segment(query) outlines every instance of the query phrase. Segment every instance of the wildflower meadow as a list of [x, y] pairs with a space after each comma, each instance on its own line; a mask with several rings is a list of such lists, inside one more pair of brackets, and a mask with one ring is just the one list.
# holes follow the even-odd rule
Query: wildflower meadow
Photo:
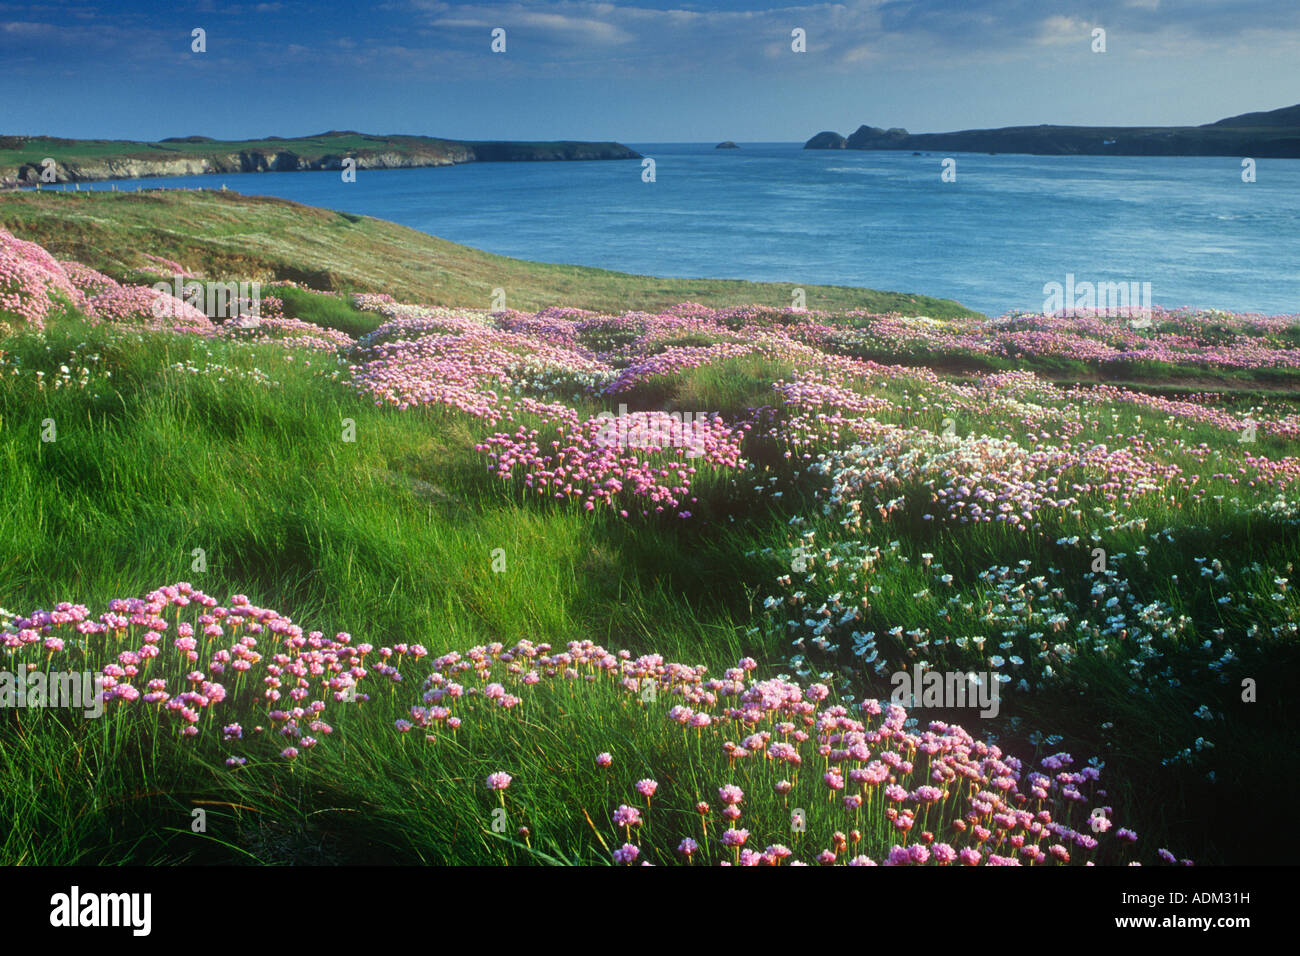
[[[1300, 317], [1157, 309], [1141, 326], [1117, 316], [1014, 314], [991, 319], [684, 304], [653, 313], [449, 308], [274, 280], [240, 318], [217, 318], [148, 282], [212, 281], [172, 260], [141, 258], [135, 281], [115, 279], [0, 229], [0, 860], [10, 864], [396, 862], [488, 864], [934, 866], [1190, 865], [1286, 861], [1296, 852], [1275, 799], [1297, 786], [1290, 750], [1300, 608], [1295, 581], [1300, 552]], [[94, 674], [95, 701], [61, 707], [57, 675]]]

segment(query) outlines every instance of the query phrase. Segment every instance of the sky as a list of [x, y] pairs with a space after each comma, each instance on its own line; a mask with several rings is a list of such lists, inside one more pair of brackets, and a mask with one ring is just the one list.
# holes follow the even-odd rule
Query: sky
[[[229, 139], [303, 135], [337, 129], [478, 139], [582, 139], [626, 142], [794, 142], [826, 129], [848, 134], [862, 124], [921, 132], [1046, 123], [1090, 125], [1196, 125], [1236, 114], [1300, 104], [1300, 0], [848, 0], [832, 3], [663, 0], [611, 3], [582, 0], [520, 0], [504, 3], [391, 0], [379, 3], [284, 0], [269, 3], [169, 2], [10, 3], [0, 2], [0, 134], [148, 140], [195, 134]], [[205, 52], [193, 51], [195, 29], [204, 30]], [[504, 30], [504, 52], [491, 50], [496, 29]], [[1096, 29], [1104, 30], [1105, 52], [1094, 51]], [[805, 51], [795, 52], [794, 30], [803, 30]]]

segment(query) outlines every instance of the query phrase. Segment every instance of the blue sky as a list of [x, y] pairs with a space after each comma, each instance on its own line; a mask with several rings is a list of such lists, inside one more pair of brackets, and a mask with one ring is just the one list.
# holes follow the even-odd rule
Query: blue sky
[[[914, 132], [1039, 123], [1147, 125], [1192, 124], [1300, 102], [1300, 0], [848, 0], [832, 3], [661, 0], [615, 3], [563, 0], [461, 3], [421, 0], [347, 4], [292, 0], [263, 3], [13, 3], [0, 0], [0, 133], [144, 139], [193, 134], [230, 138], [308, 134], [332, 128], [497, 139], [611, 139], [626, 142], [693, 141], [798, 141], [826, 128], [848, 134], [860, 124], [905, 127]], [[191, 30], [206, 30], [207, 53], [191, 53]], [[506, 53], [491, 52], [491, 30], [506, 29]], [[793, 28], [806, 30], [807, 52], [791, 51]], [[1092, 30], [1106, 30], [1106, 53], [1093, 53]]]

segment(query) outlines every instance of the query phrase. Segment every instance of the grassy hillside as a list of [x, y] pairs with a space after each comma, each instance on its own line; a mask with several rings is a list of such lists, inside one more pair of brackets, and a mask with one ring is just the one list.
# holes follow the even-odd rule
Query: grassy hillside
[[342, 157], [353, 157], [361, 168], [437, 166], [479, 161], [636, 159], [641, 155], [617, 142], [565, 142], [461, 141], [421, 136], [368, 134], [349, 131], [333, 131], [313, 136], [293, 138], [270, 137], [258, 140], [222, 141], [198, 135], [155, 142], [69, 139], [50, 137], [0, 136], [0, 182], [37, 182], [45, 159], [53, 159], [58, 183], [191, 173], [289, 171], [304, 169], [340, 169]]
[[[740, 473], [703, 461], [691, 487], [702, 522], [584, 510], [578, 501], [551, 501], [492, 475], [474, 445], [507, 430], [435, 403], [399, 411], [345, 385], [333, 354], [61, 320], [42, 334], [0, 340], [0, 598], [14, 614], [73, 600], [99, 614], [111, 601], [184, 580], [231, 608], [231, 594], [288, 614], [304, 629], [393, 649], [401, 684], [371, 657], [364, 705], [325, 698], [324, 721], [304, 741], [279, 735], [289, 703], [260, 700], [263, 669], [284, 636], [259, 637], [263, 662], [248, 676], [202, 668], [229, 693], [186, 739], [178, 714], [119, 702], [90, 727], [61, 711], [0, 712], [0, 861], [7, 863], [448, 863], [605, 862], [625, 839], [656, 864], [671, 862], [682, 837], [697, 839], [702, 862], [727, 858], [717, 788], [736, 784], [746, 793], [742, 823], [756, 847], [787, 845], [806, 860], [854, 826], [865, 834], [853, 851], [881, 861], [896, 841], [877, 788], [859, 812], [827, 797], [820, 759], [805, 746], [805, 772], [754, 758], [733, 765], [722, 744], [774, 725], [718, 723], [703, 733], [675, 725], [670, 678], [651, 699], [587, 664], [593, 683], [543, 676], [532, 688], [497, 660], [488, 675], [458, 678], [481, 693], [494, 680], [526, 699], [518, 712], [500, 712], [471, 696], [453, 707], [465, 726], [406, 730], [437, 655], [482, 645], [582, 641], [707, 667], [713, 679], [747, 655], [757, 661], [756, 679], [794, 670], [804, 682], [832, 672], [833, 701], [890, 694], [884, 678], [864, 667], [849, 628], [871, 629], [894, 668], [911, 667], [906, 648], [888, 632], [977, 635], [1026, 659], [1021, 672], [1037, 685], [1046, 659], [1061, 675], [1032, 694], [1008, 687], [996, 722], [965, 712], [922, 711], [922, 722], [942, 715], [1034, 761], [1060, 751], [1106, 759], [1098, 803], [1142, 838], [1131, 850], [1111, 837], [1096, 854], [1071, 846], [1072, 861], [1156, 863], [1163, 846], [1205, 862], [1274, 860], [1291, 838], [1270, 832], [1267, 814], [1247, 812], [1265, 786], [1294, 787], [1294, 767], [1279, 766], [1295, 673], [1295, 594], [1272, 582], [1300, 559], [1292, 521], [1215, 503], [1245, 486], [1209, 478], [1206, 498], [1170, 485], [1115, 510], [1095, 489], [1071, 512], [1042, 504], [1035, 531], [921, 521], [921, 507], [853, 531], [822, 510], [818, 478], [781, 464], [786, 437], [747, 446], [755, 465]], [[1236, 433], [1186, 417], [1146, 424], [1134, 396], [1080, 400], [1032, 381], [986, 382], [970, 393], [900, 370], [853, 381], [840, 401], [884, 402], [875, 414], [911, 429], [899, 456], [933, 442], [950, 415], [966, 449], [999, 449], [983, 432], [1029, 436], [1062, 421], [1098, 437], [1146, 432], [1163, 459], [1207, 474], [1237, 468], [1245, 446], [1280, 459], [1294, 444], [1261, 429], [1258, 446], [1238, 445]], [[584, 415], [625, 400], [634, 407], [717, 408], [738, 419], [792, 369], [790, 357], [724, 360], [666, 377], [646, 373], [624, 394], [575, 402]], [[839, 593], [870, 598], [865, 620], [832, 630], [829, 650], [763, 607], [798, 587], [840, 615]], [[183, 691], [194, 667], [173, 649], [176, 625], [195, 611], [174, 607], [159, 657], [140, 676]], [[136, 648], [144, 632], [88, 640], [85, 657], [66, 626], [67, 648], [46, 657], [78, 666]], [[931, 830], [961, 846], [949, 819], [965, 798], [964, 787], [929, 815]], [[1277, 675], [1255, 706], [1239, 702], [1241, 675]], [[229, 620], [199, 647], [204, 662], [241, 634]], [[632, 833], [610, 821], [620, 803], [640, 808], [649, 825]], [[501, 771], [514, 778], [500, 805], [509, 828], [496, 829], [498, 798], [483, 781]], [[524, 384], [555, 400], [568, 390], [546, 369]], [[1137, 672], [1120, 626], [1159, 656]], [[866, 553], [868, 579], [855, 583], [834, 565]], [[1208, 666], [1230, 649], [1237, 655], [1222, 685]], [[1042, 608], [1023, 610], [1025, 590], [1042, 574]], [[1089, 574], [1092, 546], [1108, 549], [1110, 572]], [[807, 808], [807, 833], [790, 831], [790, 806]], [[804, 433], [813, 451], [837, 448], [830, 434]], [[788, 802], [772, 789], [784, 773], [797, 788]], [[1275, 626], [1271, 642], [1245, 636], [1250, 625]], [[660, 785], [650, 802], [634, 786], [648, 777]], [[206, 833], [190, 831], [194, 809], [207, 811]], [[1085, 811], [1057, 817], [1086, 832]], [[701, 822], [692, 807], [708, 800], [715, 817]], [[947, 668], [977, 666], [971, 657], [946, 657]], [[1208, 465], [1196, 464], [1196, 447], [1216, 449]], [[1208, 555], [1223, 584], [1201, 577]], [[607, 772], [592, 763], [602, 751], [615, 755]], [[1056, 648], [1032, 653], [1045, 630]], [[427, 374], [454, 375], [454, 359]], [[901, 490], [920, 505], [924, 486]]]
[[656, 310], [687, 300], [720, 307], [754, 304], [788, 307], [794, 286], [804, 287], [809, 309], [856, 309], [947, 317], [977, 315], [952, 300], [858, 288], [802, 284], [792, 275], [789, 285], [718, 279], [666, 279], [584, 267], [536, 263], [483, 252], [381, 220], [310, 207], [279, 199], [252, 197], [221, 191], [77, 192], [47, 191], [0, 194], [0, 226], [40, 243], [64, 259], [75, 259], [118, 278], [133, 278], [145, 264], [140, 252], [174, 260], [211, 278], [290, 279], [320, 289], [392, 293], [398, 300], [461, 307], [489, 308], [494, 288], [504, 288], [508, 308], [534, 310], [554, 304], [612, 313], [633, 309]]
[[181, 155], [201, 156], [220, 150], [251, 150], [291, 149], [306, 158], [315, 158], [334, 152], [381, 148], [398, 144], [422, 143], [432, 146], [451, 146], [457, 141], [430, 137], [396, 136], [392, 137], [376, 136], [353, 132], [340, 132], [288, 139], [275, 137], [254, 140], [224, 141], [200, 136], [184, 137], [155, 142], [122, 140], [78, 139], [38, 136], [32, 137], [0, 136], [0, 164], [39, 163], [43, 157], [50, 156], [60, 162], [82, 159], [102, 159], [115, 156], [127, 156], [144, 158]]
[[[1297, 392], [1261, 399], [1219, 393], [1176, 402], [1145, 388], [1061, 387], [1034, 373], [1066, 356], [1099, 375], [1119, 367], [1137, 382], [1216, 372], [1246, 380], [1300, 370], [1300, 326], [1294, 318], [1158, 311], [1144, 330], [1107, 318], [945, 321], [682, 306], [655, 314], [455, 310], [282, 287], [265, 299], [259, 325], [154, 309], [160, 300], [0, 231], [0, 821], [0, 864], [219, 863], [913, 863], [972, 864], [1275, 863], [1292, 857], [1297, 841], [1267, 800], [1300, 787], [1291, 746], [1300, 652], [1300, 466]], [[116, 263], [124, 276], [157, 254], [237, 278], [245, 268], [345, 269], [418, 283], [409, 250], [439, 248], [458, 269], [475, 253], [395, 227], [284, 203], [208, 194], [45, 195], [0, 202], [92, 262]], [[109, 692], [102, 711], [15, 703], [7, 674], [101, 672]], [[1000, 688], [996, 706], [896, 692], [915, 669]], [[604, 297], [658, 280], [596, 272]], [[483, 257], [545, 280], [553, 268]]]

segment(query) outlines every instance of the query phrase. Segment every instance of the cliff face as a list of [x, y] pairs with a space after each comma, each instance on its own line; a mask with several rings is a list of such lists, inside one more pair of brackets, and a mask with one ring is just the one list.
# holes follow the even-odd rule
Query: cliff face
[[879, 149], [904, 148], [895, 144], [901, 143], [909, 138], [907, 130], [899, 128], [884, 129], [862, 125], [845, 141], [845, 149]]
[[[76, 157], [76, 141], [62, 141], [73, 145], [49, 150], [55, 160], [55, 182], [66, 183], [148, 177], [187, 176], [220, 173], [273, 172], [341, 169], [344, 158], [354, 158], [359, 170], [445, 166], [470, 162], [641, 159], [640, 154], [618, 143], [562, 142], [546, 143], [430, 141], [396, 142], [384, 148], [341, 149], [337, 151], [295, 150], [289, 147], [260, 147], [235, 150], [203, 149], [194, 152], [165, 155], [131, 155], [126, 149], [121, 156]], [[0, 153], [0, 186], [33, 185], [41, 182], [42, 165], [36, 160], [6, 164]], [[11, 136], [0, 144], [16, 150], [25, 145], [25, 141]], [[202, 138], [192, 137], [168, 142], [200, 143]], [[59, 159], [59, 151], [72, 154]]]

